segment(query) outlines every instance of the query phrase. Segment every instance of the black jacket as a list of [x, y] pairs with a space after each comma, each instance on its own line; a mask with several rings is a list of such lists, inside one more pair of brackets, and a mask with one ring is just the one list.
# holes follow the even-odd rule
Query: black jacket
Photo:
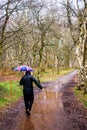
[[26, 74], [21, 78], [20, 83], [20, 85], [23, 85], [23, 92], [26, 93], [33, 93], [33, 81], [41, 90], [42, 88], [42, 87], [40, 83], [32, 76], [30, 74]]

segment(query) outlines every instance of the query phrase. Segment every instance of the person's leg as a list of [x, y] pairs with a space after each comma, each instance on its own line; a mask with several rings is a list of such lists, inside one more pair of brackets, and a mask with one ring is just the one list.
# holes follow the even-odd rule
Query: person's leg
[[26, 115], [29, 116], [30, 114], [29, 105], [28, 101], [29, 103], [29, 94], [23, 93], [24, 100], [26, 112]]
[[23, 93], [24, 100], [26, 112], [27, 112], [28, 106], [29, 106], [28, 103], [28, 95], [25, 93]]
[[29, 94], [29, 103], [28, 101], [29, 105], [29, 110], [31, 111], [34, 100], [34, 94], [32, 93], [33, 94]]

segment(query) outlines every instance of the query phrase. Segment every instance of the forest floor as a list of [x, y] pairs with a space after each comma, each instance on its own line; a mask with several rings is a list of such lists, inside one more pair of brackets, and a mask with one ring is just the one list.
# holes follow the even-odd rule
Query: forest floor
[[35, 95], [35, 99], [31, 113], [31, 116], [27, 117], [25, 113], [24, 103], [23, 98], [19, 99], [15, 104], [13, 104], [8, 108], [0, 112], [0, 130], [87, 130], [87, 110], [76, 98], [73, 92], [73, 88], [76, 86], [77, 82], [77, 73], [78, 72], [74, 71], [70, 73], [63, 76], [62, 76], [54, 81], [46, 82], [42, 83], [42, 86], [46, 89], [43, 91], [39, 90], [36, 86], [34, 91]]

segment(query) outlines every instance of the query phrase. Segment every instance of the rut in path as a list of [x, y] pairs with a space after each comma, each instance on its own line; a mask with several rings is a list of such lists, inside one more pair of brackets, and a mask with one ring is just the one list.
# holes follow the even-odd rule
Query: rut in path
[[[56, 81], [52, 82], [44, 83], [43, 86], [50, 86], [46, 88], [45, 91], [41, 91], [40, 93], [35, 96], [35, 100], [31, 114], [31, 116], [30, 117], [26, 117], [25, 113], [23, 100], [20, 101], [22, 102], [19, 102], [18, 106], [13, 109], [12, 111], [8, 112], [7, 116], [5, 117], [4, 121], [1, 122], [0, 130], [75, 130], [75, 128], [73, 128], [72, 123], [70, 123], [68, 119], [64, 110], [64, 108], [61, 97], [62, 97], [63, 93], [62, 89], [64, 88], [64, 85], [71, 81], [76, 74], [77, 72], [75, 71], [71, 73], [57, 79]], [[80, 130], [78, 125], [76, 128], [76, 130]]]

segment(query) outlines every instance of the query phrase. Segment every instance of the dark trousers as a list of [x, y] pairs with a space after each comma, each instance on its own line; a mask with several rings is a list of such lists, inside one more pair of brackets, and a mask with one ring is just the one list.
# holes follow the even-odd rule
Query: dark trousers
[[28, 108], [31, 112], [31, 110], [34, 100], [34, 94], [32, 93], [23, 93], [24, 101], [26, 110], [26, 112]]

